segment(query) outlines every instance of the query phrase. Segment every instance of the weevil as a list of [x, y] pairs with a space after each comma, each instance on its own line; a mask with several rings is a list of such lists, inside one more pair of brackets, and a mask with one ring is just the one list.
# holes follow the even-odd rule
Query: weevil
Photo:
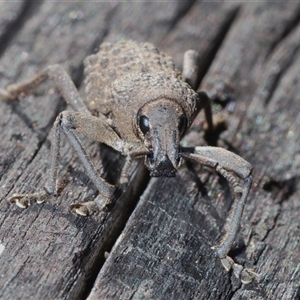
[[[51, 148], [51, 162], [49, 175], [44, 189], [31, 194], [15, 194], [8, 200], [24, 209], [34, 203], [42, 203], [55, 195], [60, 152], [60, 135], [63, 133], [77, 154], [90, 178], [107, 204], [114, 198], [117, 186], [110, 184], [98, 175], [77, 136], [78, 131], [93, 140], [107, 145], [119, 152], [126, 158], [119, 180], [119, 185], [128, 182], [128, 172], [132, 160], [144, 157], [145, 164], [151, 176], [158, 177], [162, 176], [173, 177], [184, 159], [191, 159], [205, 166], [211, 167], [227, 179], [233, 188], [234, 202], [227, 221], [225, 234], [220, 244], [212, 248], [220, 259], [226, 271], [232, 269], [235, 275], [244, 283], [250, 283], [257, 274], [233, 261], [228, 255], [236, 237], [240, 224], [244, 206], [252, 183], [252, 168], [249, 163], [237, 155], [222, 148], [209, 146], [187, 148], [180, 146], [180, 141], [190, 126], [194, 118], [200, 110], [204, 110], [209, 131], [214, 129], [210, 100], [206, 93], [202, 91], [196, 92], [198, 68], [197, 63], [199, 54], [191, 49], [184, 54], [182, 74], [176, 69], [173, 59], [155, 48], [152, 44], [123, 41], [113, 44], [103, 42], [98, 53], [88, 56], [85, 60], [86, 105], [80, 96], [73, 82], [60, 65], [51, 65], [29, 80], [9, 85], [4, 89], [0, 89], [0, 99], [16, 99], [21, 95], [29, 94], [44, 81], [50, 78], [66, 102], [72, 107], [74, 111], [63, 111], [56, 118]], [[94, 201], [72, 204], [71, 209], [79, 215], [87, 216], [104, 208]]]

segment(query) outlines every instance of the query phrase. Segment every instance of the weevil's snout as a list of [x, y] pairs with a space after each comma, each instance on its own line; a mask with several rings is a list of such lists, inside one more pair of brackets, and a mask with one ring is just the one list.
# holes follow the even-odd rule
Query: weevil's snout
[[155, 128], [154, 128], [151, 140], [151, 147], [149, 147], [150, 153], [145, 160], [145, 164], [150, 172], [150, 176], [155, 177], [165, 176], [168, 177], [172, 177], [176, 175], [177, 168], [179, 167], [181, 161], [180, 152], [179, 140], [177, 131], [171, 128], [166, 128], [160, 124]]
[[177, 168], [179, 164], [179, 158], [174, 167], [174, 165], [171, 161], [167, 154], [165, 154], [160, 161], [154, 161], [153, 158], [146, 158], [146, 165], [150, 171], [150, 176], [155, 177], [165, 176], [168, 177], [174, 177], [176, 174]]
[[180, 139], [186, 128], [186, 118], [182, 107], [174, 101], [166, 99], [161, 99], [148, 103], [140, 109], [137, 117], [138, 133], [139, 137], [144, 141], [145, 146], [149, 152], [145, 159], [145, 164], [150, 172], [150, 176], [157, 177], [163, 176], [172, 177], [176, 175], [176, 172], [181, 162], [180, 149]]

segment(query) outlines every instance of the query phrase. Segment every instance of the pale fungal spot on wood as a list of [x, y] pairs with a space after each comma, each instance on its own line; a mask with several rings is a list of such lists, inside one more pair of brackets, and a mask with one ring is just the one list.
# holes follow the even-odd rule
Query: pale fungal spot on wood
[[5, 247], [0, 241], [0, 255], [4, 252], [5, 248]]

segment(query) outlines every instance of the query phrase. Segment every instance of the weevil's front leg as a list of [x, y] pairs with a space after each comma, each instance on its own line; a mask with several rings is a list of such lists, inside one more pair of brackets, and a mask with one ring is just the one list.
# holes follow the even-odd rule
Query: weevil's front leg
[[[232, 268], [236, 277], [241, 279], [242, 283], [250, 283], [257, 274], [250, 269], [245, 268], [240, 265], [235, 263], [232, 258], [228, 256], [228, 254], [233, 244], [239, 229], [243, 211], [250, 188], [251, 187], [252, 179], [251, 173], [252, 169], [251, 165], [246, 161], [237, 155], [222, 148], [214, 147], [197, 147], [193, 149], [183, 149], [182, 156], [196, 161], [206, 166], [214, 168], [229, 181], [233, 188], [234, 196], [234, 201], [225, 228], [226, 232], [219, 246], [212, 247], [220, 259], [225, 269], [228, 271]], [[244, 181], [244, 184], [241, 186], [231, 172]]]
[[[51, 162], [50, 175], [44, 190], [40, 192], [32, 194], [17, 194], [13, 195], [10, 201], [14, 202], [21, 207], [26, 207], [34, 202], [42, 203], [43, 202], [56, 192], [56, 186], [60, 149], [60, 135], [61, 131], [65, 134], [68, 140], [79, 157], [89, 177], [98, 189], [100, 194], [105, 199], [100, 204], [106, 206], [113, 200], [114, 193], [117, 187], [111, 185], [99, 176], [90, 161], [80, 142], [74, 133], [75, 130], [80, 132], [92, 139], [106, 144], [118, 151], [122, 153], [124, 152], [125, 143], [121, 140], [111, 127], [101, 120], [95, 117], [78, 112], [66, 112], [61, 113], [57, 118], [54, 124], [54, 133], [51, 151]], [[86, 202], [72, 205], [72, 210], [81, 215], [88, 215], [100, 209], [99, 208], [96, 202]]]
[[83, 102], [74, 84], [69, 76], [60, 65], [53, 65], [49, 66], [35, 76], [29, 79], [18, 83], [14, 83], [7, 86], [5, 90], [0, 88], [0, 100], [8, 99], [13, 100], [17, 99], [21, 95], [26, 95], [32, 93], [36, 87], [47, 80], [48, 78], [52, 80], [55, 86], [65, 100], [75, 111], [79, 111], [91, 114], [86, 107]]

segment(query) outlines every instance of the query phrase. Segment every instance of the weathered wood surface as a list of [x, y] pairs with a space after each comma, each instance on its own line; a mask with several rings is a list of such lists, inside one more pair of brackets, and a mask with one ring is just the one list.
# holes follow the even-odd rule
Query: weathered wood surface
[[[139, 201], [148, 179], [143, 169], [134, 164], [128, 190], [122, 194], [110, 211], [99, 216], [81, 218], [70, 213], [69, 206], [74, 201], [96, 198], [97, 192], [84, 173], [83, 168], [67, 143], [63, 142], [60, 178], [61, 192], [59, 197], [46, 204], [33, 206], [24, 211], [8, 204], [6, 199], [15, 192], [34, 190], [42, 185], [47, 175], [51, 127], [57, 113], [65, 108], [65, 104], [54, 92], [50, 83], [44, 85], [35, 94], [16, 103], [0, 102], [1, 119], [0, 162], [0, 275], [0, 299], [121, 299], [300, 299], [300, 212], [299, 165], [300, 115], [299, 111], [300, 17], [300, 4], [296, 2], [258, 3], [231, 2], [226, 3], [174, 2], [164, 3], [73, 3], [27, 2], [23, 4], [1, 3], [0, 16], [0, 86], [28, 77], [50, 64], [61, 63], [80, 87], [82, 80], [82, 60], [104, 40], [112, 41], [127, 38], [152, 42], [174, 57], [180, 67], [183, 52], [191, 48], [201, 52], [201, 75], [205, 77], [200, 87], [217, 94], [213, 108], [228, 119], [228, 129], [221, 134], [218, 145], [236, 152], [254, 165], [254, 184], [245, 210], [241, 232], [236, 248], [232, 253], [236, 260], [252, 267], [262, 275], [262, 281], [243, 286], [230, 273], [226, 273], [210, 248], [218, 242], [231, 202], [230, 190], [224, 179], [193, 164], [184, 165], [175, 179], [152, 178]], [[120, 156], [86, 139], [86, 149], [101, 173], [114, 182], [122, 163]], [[201, 113], [184, 142], [190, 145], [205, 144], [201, 130], [203, 118]], [[104, 251], [111, 252], [104, 264]], [[138, 200], [138, 204], [128, 220], [132, 208]]]

